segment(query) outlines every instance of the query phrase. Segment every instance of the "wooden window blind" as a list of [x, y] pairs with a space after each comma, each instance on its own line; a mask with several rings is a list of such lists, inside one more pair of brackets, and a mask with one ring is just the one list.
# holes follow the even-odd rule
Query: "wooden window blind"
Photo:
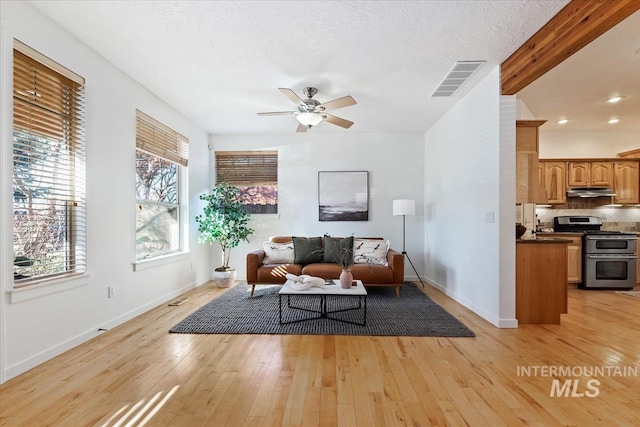
[[277, 185], [278, 151], [215, 151], [216, 179], [217, 182], [226, 182], [230, 184], [238, 186], [259, 185]]
[[167, 160], [184, 166], [188, 166], [188, 138], [182, 135], [158, 121], [136, 109], [136, 147], [139, 149]]
[[13, 61], [13, 225], [14, 281], [16, 287], [63, 275], [85, 272], [86, 261], [85, 250], [85, 150], [84, 79], [17, 40], [14, 42]]

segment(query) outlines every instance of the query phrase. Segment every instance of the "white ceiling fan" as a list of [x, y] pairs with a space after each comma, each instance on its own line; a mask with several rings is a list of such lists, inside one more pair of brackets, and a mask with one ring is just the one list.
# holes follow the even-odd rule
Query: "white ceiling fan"
[[294, 91], [288, 88], [278, 88], [279, 91], [297, 105], [297, 111], [269, 112], [257, 113], [261, 116], [282, 115], [295, 114], [299, 124], [296, 132], [305, 132], [323, 121], [348, 129], [354, 124], [354, 122], [326, 113], [333, 110], [357, 104], [356, 101], [350, 96], [341, 97], [325, 103], [321, 103], [312, 97], [318, 92], [318, 89], [311, 87], [304, 87], [303, 94], [307, 96], [307, 99], [303, 99], [296, 95]]

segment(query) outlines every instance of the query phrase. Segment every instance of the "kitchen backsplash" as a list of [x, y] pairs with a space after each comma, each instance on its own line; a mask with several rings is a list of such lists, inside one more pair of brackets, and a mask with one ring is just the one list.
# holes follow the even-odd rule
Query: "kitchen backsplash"
[[553, 220], [555, 216], [581, 215], [601, 217], [603, 222], [603, 230], [631, 232], [640, 232], [640, 208], [607, 208], [605, 207], [593, 209], [555, 209], [536, 207], [536, 214], [542, 228], [553, 228]]

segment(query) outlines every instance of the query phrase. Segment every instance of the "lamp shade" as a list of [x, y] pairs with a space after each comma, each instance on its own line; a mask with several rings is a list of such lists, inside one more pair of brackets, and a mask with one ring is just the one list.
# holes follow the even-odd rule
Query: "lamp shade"
[[309, 126], [314, 126], [320, 123], [323, 119], [322, 115], [318, 113], [310, 112], [301, 113], [296, 116], [296, 118], [302, 125]]
[[399, 199], [393, 201], [393, 216], [402, 215], [415, 215], [415, 200], [407, 199]]

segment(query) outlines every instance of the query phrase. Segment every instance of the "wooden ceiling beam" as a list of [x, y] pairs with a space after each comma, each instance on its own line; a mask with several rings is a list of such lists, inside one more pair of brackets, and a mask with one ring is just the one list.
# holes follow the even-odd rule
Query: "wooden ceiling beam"
[[514, 95], [528, 85], [598, 37], [640, 9], [640, 0], [572, 0], [526, 42], [501, 64], [501, 91], [503, 95]]

